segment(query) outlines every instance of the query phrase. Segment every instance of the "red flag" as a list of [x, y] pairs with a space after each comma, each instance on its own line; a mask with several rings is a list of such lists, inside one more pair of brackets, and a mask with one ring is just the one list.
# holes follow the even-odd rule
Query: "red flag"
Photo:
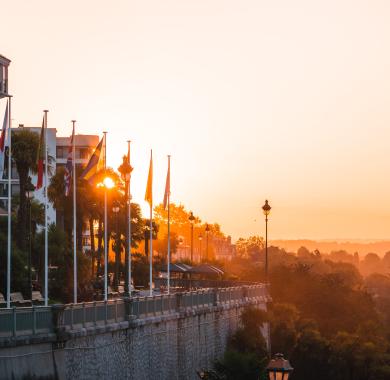
[[38, 151], [37, 158], [37, 169], [38, 173], [37, 178], [37, 182], [36, 189], [40, 189], [42, 187], [43, 183], [43, 171], [44, 167], [43, 164], [45, 153], [45, 142], [44, 140], [45, 136], [45, 132], [44, 119], [43, 119], [41, 131], [40, 136]]
[[2, 179], [4, 170], [6, 151], [5, 147], [6, 143], [6, 140], [10, 131], [7, 131], [8, 127], [9, 116], [8, 113], [9, 112], [8, 105], [8, 100], [7, 102], [6, 109], [5, 111], [3, 125], [1, 132], [0, 139], [0, 179]]

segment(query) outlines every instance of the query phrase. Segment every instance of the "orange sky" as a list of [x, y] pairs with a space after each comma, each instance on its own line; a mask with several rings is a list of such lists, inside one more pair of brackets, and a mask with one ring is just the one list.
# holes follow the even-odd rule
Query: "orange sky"
[[39, 125], [44, 107], [49, 109], [49, 126], [54, 127], [63, 135], [71, 133], [70, 119], [77, 119], [80, 133], [98, 133], [108, 129], [108, 163], [116, 166], [125, 152], [127, 139], [133, 140], [133, 198], [145, 207], [143, 200], [150, 147], [154, 148], [155, 166], [155, 196], [163, 197], [167, 153], [172, 155], [172, 200], [183, 203], [204, 220], [221, 222], [224, 231], [236, 237], [263, 232], [263, 218], [259, 210], [267, 196], [273, 208], [270, 220], [271, 238], [390, 238], [390, 150], [390, 109], [388, 105], [390, 89], [390, 44], [389, 1], [304, 1], [162, 0], [140, 1], [27, 1], [14, 0], [1, 4], [0, 53], [12, 59], [10, 89], [14, 96], [13, 117], [15, 124]]

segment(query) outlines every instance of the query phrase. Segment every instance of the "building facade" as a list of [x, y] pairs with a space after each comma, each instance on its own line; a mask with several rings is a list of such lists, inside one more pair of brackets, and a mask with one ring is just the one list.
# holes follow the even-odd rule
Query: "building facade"
[[[57, 130], [54, 128], [48, 128], [47, 133], [48, 159], [49, 163], [48, 170], [48, 184], [50, 184], [51, 178], [55, 175], [58, 168], [65, 166], [67, 158], [70, 141], [70, 137], [57, 137]], [[98, 135], [75, 135], [75, 153], [77, 169], [85, 166], [99, 141]], [[4, 174], [4, 178], [0, 180], [0, 215], [6, 215], [7, 211], [8, 177]], [[18, 174], [15, 163], [13, 163], [11, 180], [12, 182], [12, 196], [18, 196], [19, 192], [19, 181]], [[54, 208], [52, 203], [48, 202], [48, 224], [52, 223], [57, 224], [57, 219], [61, 218]], [[45, 186], [40, 189], [34, 191], [34, 198], [41, 203], [45, 203]], [[11, 130], [16, 134], [18, 130], [27, 129], [35, 133], [40, 134], [42, 128], [38, 127], [25, 127], [23, 124], [18, 127]], [[31, 173], [32, 184], [36, 185], [37, 181], [37, 174]]]

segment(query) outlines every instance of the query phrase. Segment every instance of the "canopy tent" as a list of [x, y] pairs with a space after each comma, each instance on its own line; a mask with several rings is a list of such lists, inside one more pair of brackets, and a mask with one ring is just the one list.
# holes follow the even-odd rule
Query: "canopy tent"
[[189, 271], [189, 273], [194, 274], [198, 274], [213, 275], [222, 276], [224, 275], [224, 271], [212, 265], [206, 264], [202, 264], [195, 267], [192, 267]]

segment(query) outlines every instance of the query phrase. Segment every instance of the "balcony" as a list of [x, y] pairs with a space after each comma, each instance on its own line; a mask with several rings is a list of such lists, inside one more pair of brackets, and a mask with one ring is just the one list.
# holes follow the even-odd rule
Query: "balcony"
[[3, 97], [8, 95], [8, 80], [5, 79], [0, 81], [0, 96]]

